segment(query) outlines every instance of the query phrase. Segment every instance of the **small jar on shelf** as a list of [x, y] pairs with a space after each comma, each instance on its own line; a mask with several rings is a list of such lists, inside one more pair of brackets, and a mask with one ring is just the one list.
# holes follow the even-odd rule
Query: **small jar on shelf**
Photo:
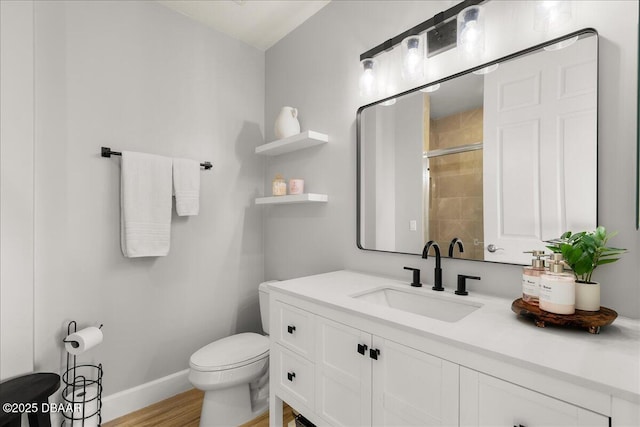
[[275, 196], [283, 196], [287, 194], [287, 187], [286, 182], [282, 175], [278, 174], [276, 174], [276, 175], [272, 182], [272, 195]]

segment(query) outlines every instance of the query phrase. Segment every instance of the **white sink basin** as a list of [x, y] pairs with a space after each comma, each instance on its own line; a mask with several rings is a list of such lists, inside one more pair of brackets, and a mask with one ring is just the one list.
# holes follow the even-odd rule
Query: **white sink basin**
[[[403, 290], [392, 288], [382, 288], [355, 295], [352, 297], [379, 305], [428, 317], [448, 322], [457, 322], [482, 306], [482, 304], [476, 303], [469, 301], [454, 301], [452, 297], [442, 296], [435, 293], [433, 295], [424, 293], [419, 291]], [[460, 299], [466, 298], [461, 295]]]

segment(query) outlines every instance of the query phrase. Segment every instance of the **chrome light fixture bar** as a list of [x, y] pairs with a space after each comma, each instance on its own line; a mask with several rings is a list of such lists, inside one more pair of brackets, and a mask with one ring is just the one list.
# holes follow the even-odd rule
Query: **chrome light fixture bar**
[[456, 46], [457, 27], [456, 18], [459, 12], [470, 6], [479, 5], [487, 0], [465, 0], [460, 3], [448, 9], [388, 40], [361, 54], [359, 60], [369, 59], [384, 52], [391, 50], [408, 37], [418, 35], [427, 31], [427, 58], [442, 52], [443, 52]]

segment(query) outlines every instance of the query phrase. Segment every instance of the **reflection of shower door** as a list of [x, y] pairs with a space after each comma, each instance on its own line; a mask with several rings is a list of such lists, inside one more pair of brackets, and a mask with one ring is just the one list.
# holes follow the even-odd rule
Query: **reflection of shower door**
[[[529, 263], [530, 256], [521, 252], [534, 249], [544, 249], [544, 240], [558, 237], [566, 230], [577, 231], [595, 229], [596, 213], [597, 130], [596, 123], [597, 91], [597, 49], [591, 44], [596, 42], [596, 38], [587, 38], [561, 51], [544, 52], [501, 64], [497, 70], [485, 76], [484, 107], [484, 208], [485, 260]], [[500, 249], [492, 252], [485, 248], [491, 244]]]

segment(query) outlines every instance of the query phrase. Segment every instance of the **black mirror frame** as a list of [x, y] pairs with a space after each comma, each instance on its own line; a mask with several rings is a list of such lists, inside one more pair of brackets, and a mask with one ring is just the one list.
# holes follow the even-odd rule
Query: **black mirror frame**
[[[386, 101], [406, 95], [427, 87], [439, 84], [490, 66], [532, 53], [545, 47], [573, 37], [590, 34], [596, 37], [597, 44], [599, 45], [599, 34], [594, 28], [588, 27], [514, 53], [505, 56], [438, 80], [428, 83], [362, 106], [358, 108], [356, 118], [356, 226], [356, 244], [359, 250], [405, 255], [421, 255], [416, 253], [380, 250], [364, 248], [361, 243], [361, 217], [362, 209], [361, 202], [362, 192], [361, 188], [362, 182], [362, 171], [361, 116], [364, 109], [380, 104]], [[638, 134], [637, 197], [636, 209], [637, 213], [637, 228], [640, 227], [640, 87], [638, 87]], [[599, 224], [598, 181], [599, 160], [598, 152], [598, 144], [596, 143], [596, 223]], [[465, 261], [472, 261], [505, 264], [504, 262], [469, 259], [461, 259]], [[598, 133], [598, 114], [596, 120], [596, 136]], [[640, 85], [640, 67], [638, 73], [638, 80]], [[599, 79], [599, 64], [596, 78]], [[639, 44], [640, 42], [640, 28], [639, 30]]]

